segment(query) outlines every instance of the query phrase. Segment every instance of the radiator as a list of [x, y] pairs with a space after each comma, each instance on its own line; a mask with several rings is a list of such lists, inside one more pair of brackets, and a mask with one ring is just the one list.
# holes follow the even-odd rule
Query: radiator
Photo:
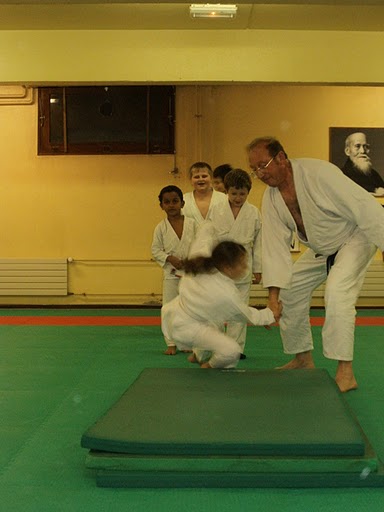
[[63, 296], [68, 294], [68, 282], [67, 259], [0, 259], [0, 296]]

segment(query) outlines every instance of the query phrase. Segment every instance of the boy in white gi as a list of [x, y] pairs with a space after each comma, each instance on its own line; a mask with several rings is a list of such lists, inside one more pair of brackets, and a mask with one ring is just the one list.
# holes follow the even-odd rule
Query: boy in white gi
[[[313, 291], [326, 280], [325, 299], [325, 322], [322, 331], [324, 356], [338, 361], [335, 380], [342, 392], [358, 388], [352, 368], [356, 302], [368, 267], [377, 249], [384, 250], [384, 209], [370, 194], [343, 174], [339, 168], [326, 161], [305, 158], [290, 160], [280, 142], [271, 137], [261, 137], [251, 142], [248, 147], [250, 165], [256, 175], [268, 186], [264, 194], [262, 207], [263, 223], [263, 284], [269, 291], [268, 306], [275, 312], [280, 297], [284, 307], [280, 325], [280, 330], [285, 352], [296, 357], [282, 368], [314, 368], [312, 356], [313, 344], [309, 318], [310, 304]], [[293, 232], [297, 233], [301, 243], [309, 247], [293, 265], [290, 251], [290, 244]]]
[[[234, 169], [225, 176], [224, 183], [227, 194], [227, 201], [216, 205], [212, 208], [210, 220], [202, 224], [199, 229], [195, 240], [192, 245], [191, 254], [200, 254], [209, 255], [214, 245], [219, 241], [228, 240], [234, 241], [244, 246], [247, 252], [248, 260], [248, 270], [241, 278], [236, 280], [235, 283], [245, 304], [249, 303], [250, 290], [252, 282], [258, 284], [261, 279], [261, 216], [258, 208], [247, 201], [248, 196], [252, 186], [252, 182], [248, 173], [241, 169]], [[241, 359], [245, 358], [244, 350], [246, 339], [247, 323], [228, 321], [227, 326], [227, 334], [238, 341], [241, 351]]]
[[[169, 302], [178, 295], [178, 288], [183, 266], [183, 261], [188, 255], [191, 243], [195, 235], [195, 221], [182, 215], [181, 210], [184, 204], [182, 191], [176, 186], [170, 185], [163, 188], [160, 192], [159, 196], [160, 206], [168, 217], [157, 225], [154, 232], [151, 250], [153, 258], [163, 269], [163, 285], [162, 300], [163, 306]], [[166, 355], [176, 355], [176, 345], [170, 338], [164, 338], [167, 345]]]
[[226, 198], [225, 193], [214, 191], [212, 184], [213, 175], [211, 167], [207, 162], [196, 162], [189, 168], [189, 178], [193, 187], [193, 191], [185, 194], [184, 197], [185, 204], [183, 208], [183, 215], [193, 218], [199, 226], [205, 219], [206, 221], [210, 218], [212, 208], [215, 204], [225, 202]]
[[247, 254], [244, 247], [236, 243], [228, 241], [219, 243], [213, 250], [211, 257], [198, 257], [184, 262], [185, 275], [181, 278], [179, 294], [175, 299], [162, 308], [162, 327], [165, 338], [174, 340], [180, 350], [191, 349], [195, 351], [207, 351], [210, 355], [210, 359], [201, 363], [201, 368], [231, 368], [237, 365], [240, 355], [240, 350], [238, 342], [223, 332], [224, 323], [229, 320], [250, 322], [255, 325], [268, 325], [278, 320], [281, 312], [281, 305], [276, 308], [275, 316], [268, 308], [259, 311], [249, 307], [244, 303], [233, 281], [240, 278], [247, 272]]

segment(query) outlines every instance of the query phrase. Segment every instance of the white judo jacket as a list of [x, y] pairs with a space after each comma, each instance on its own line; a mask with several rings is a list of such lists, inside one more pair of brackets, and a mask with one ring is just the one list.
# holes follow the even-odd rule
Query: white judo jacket
[[269, 325], [275, 321], [271, 310], [267, 308], [260, 310], [252, 308], [245, 304], [232, 279], [217, 271], [212, 274], [201, 274], [196, 276], [186, 275], [181, 279], [178, 296], [162, 308], [162, 327], [164, 335], [171, 339], [176, 339], [180, 336], [193, 337], [194, 325], [206, 324], [216, 328], [222, 332], [225, 322], [230, 320], [242, 322], [247, 321], [255, 325]]
[[290, 249], [292, 231], [297, 233], [301, 242], [309, 247], [317, 254], [327, 256], [335, 253], [348, 241], [356, 229], [361, 230], [369, 241], [384, 251], [384, 208], [376, 201], [374, 197], [343, 174], [339, 168], [328, 162], [320, 160], [303, 158], [291, 160], [294, 182], [298, 201], [307, 237], [306, 239], [298, 232], [295, 222], [277, 187], [268, 187], [264, 194], [262, 204], [263, 232], [262, 238], [263, 282], [264, 287], [290, 288], [293, 264]]
[[[169, 255], [173, 255], [181, 259], [186, 259], [188, 256], [191, 244], [195, 237], [196, 225], [195, 220], [184, 216], [184, 223], [182, 237], [180, 240], [167, 218], [160, 222], [156, 227], [154, 231], [151, 251], [154, 259], [163, 269], [164, 275], [164, 279], [178, 279], [176, 273], [176, 269], [168, 262], [166, 260]], [[177, 274], [180, 274], [179, 270]]]
[[205, 220], [209, 220], [211, 218], [211, 214], [213, 207], [217, 204], [223, 203], [228, 200], [226, 194], [214, 190], [212, 194], [210, 205], [205, 219], [202, 215], [196, 203], [193, 192], [189, 192], [184, 194], [184, 200], [185, 204], [182, 210], [183, 215], [192, 218], [196, 221], [197, 225], [200, 225]]
[[240, 244], [244, 246], [247, 252], [248, 258], [248, 272], [238, 283], [252, 282], [252, 274], [257, 272], [262, 273], [261, 255], [261, 215], [258, 208], [246, 201], [241, 208], [235, 220], [228, 198], [225, 203], [216, 204], [212, 209], [211, 219], [201, 224], [198, 228], [196, 238], [191, 247], [191, 251], [190, 255], [199, 255], [210, 256], [214, 246], [223, 241], [232, 241]]

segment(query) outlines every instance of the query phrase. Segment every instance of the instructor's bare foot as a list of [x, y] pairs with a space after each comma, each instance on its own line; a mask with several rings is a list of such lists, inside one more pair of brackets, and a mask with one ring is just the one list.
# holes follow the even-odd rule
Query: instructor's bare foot
[[335, 380], [341, 392], [346, 392], [357, 389], [358, 385], [353, 372], [352, 365], [352, 361], [339, 361], [337, 369], [336, 374]]
[[176, 355], [176, 346], [169, 346], [165, 352], [163, 353], [166, 355]]
[[209, 369], [213, 367], [208, 363], [210, 362], [206, 362], [199, 365], [201, 366], [199, 367], [207, 369]]
[[306, 351], [308, 352], [303, 352], [295, 355], [295, 358], [288, 363], [280, 367], [275, 368], [277, 369], [283, 370], [298, 369], [311, 369], [315, 368], [313, 360], [311, 351]]

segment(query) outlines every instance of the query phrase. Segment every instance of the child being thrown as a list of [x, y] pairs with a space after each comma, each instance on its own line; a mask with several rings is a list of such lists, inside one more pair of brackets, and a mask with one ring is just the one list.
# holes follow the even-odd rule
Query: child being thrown
[[[281, 308], [276, 318], [269, 308], [258, 310], [246, 305], [242, 299], [233, 281], [238, 279], [247, 272], [247, 254], [245, 249], [242, 245], [229, 241], [225, 241], [220, 243], [214, 248], [210, 257], [198, 257], [185, 260], [184, 265], [185, 276], [181, 278], [179, 289], [179, 295], [162, 308], [162, 329], [165, 337], [174, 341], [179, 350], [196, 350], [199, 356], [195, 353], [188, 359], [192, 362], [199, 362], [202, 368], [236, 368], [241, 353], [239, 345], [235, 340], [224, 333], [224, 325], [228, 320], [246, 321], [256, 325], [269, 325], [279, 320], [281, 313]], [[200, 355], [205, 352], [210, 356], [208, 362]]]

